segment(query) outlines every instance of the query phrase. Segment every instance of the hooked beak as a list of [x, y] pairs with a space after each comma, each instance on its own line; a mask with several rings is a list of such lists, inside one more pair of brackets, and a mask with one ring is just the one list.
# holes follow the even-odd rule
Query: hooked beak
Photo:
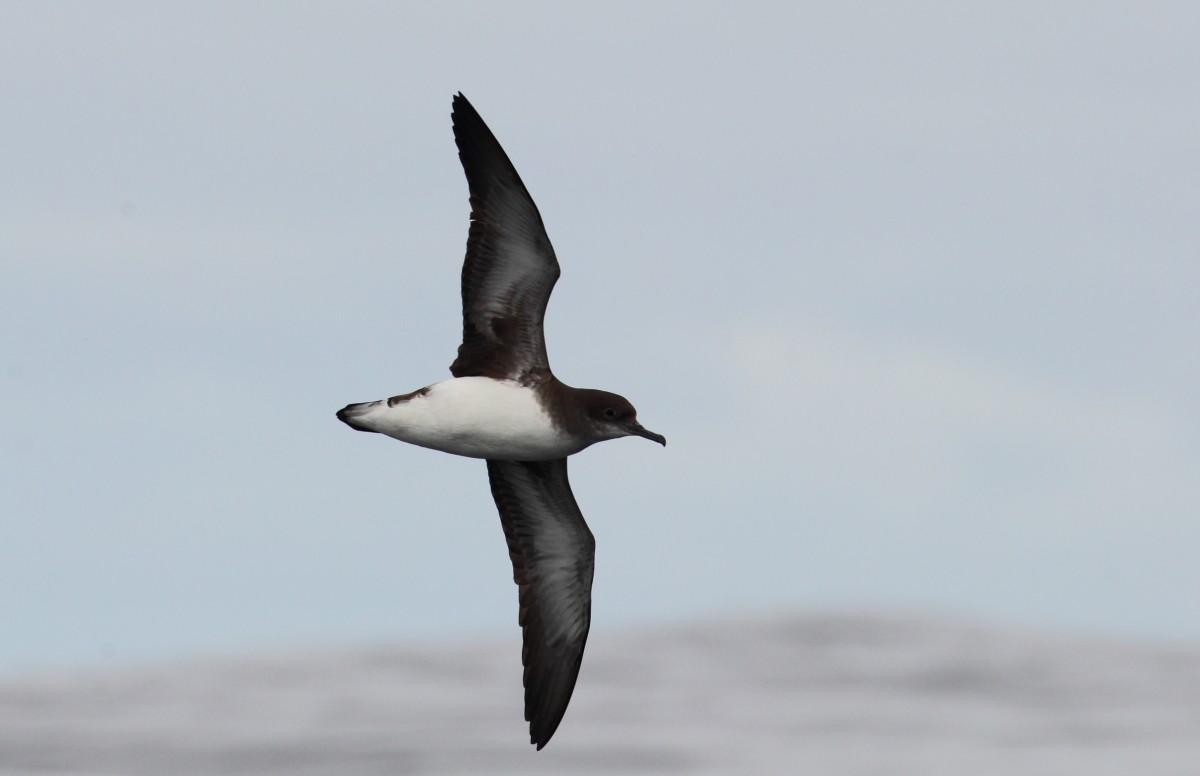
[[664, 436], [650, 431], [635, 421], [628, 424], [626, 427], [630, 435], [636, 435], [650, 440], [666, 446], [666, 440]]

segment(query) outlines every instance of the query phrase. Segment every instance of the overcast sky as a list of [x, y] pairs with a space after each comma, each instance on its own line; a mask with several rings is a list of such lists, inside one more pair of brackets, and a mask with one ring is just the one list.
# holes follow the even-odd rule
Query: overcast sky
[[0, 672], [381, 639], [518, 638], [516, 592], [483, 464], [352, 432], [332, 416], [344, 404], [406, 392], [447, 377], [460, 332], [458, 279], [468, 223], [467, 193], [449, 126], [450, 95], [462, 89], [497, 134], [538, 203], [564, 270], [546, 318], [551, 364], [566, 383], [624, 393], [668, 448], [632, 438], [596, 446], [571, 460], [573, 488], [598, 540], [592, 640], [628, 627], [751, 612], [839, 609], [952, 612], [990, 621], [1155, 641], [1200, 642], [1200, 48], [1200, 6], [1189, 3], [663, 3], [219, 4], [5, 2], [0, 38]]

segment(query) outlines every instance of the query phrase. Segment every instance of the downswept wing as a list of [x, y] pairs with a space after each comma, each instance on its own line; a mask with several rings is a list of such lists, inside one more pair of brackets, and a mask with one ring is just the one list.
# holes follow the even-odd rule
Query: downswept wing
[[456, 377], [479, 376], [534, 382], [550, 374], [542, 326], [547, 302], [561, 271], [538, 210], [504, 150], [474, 108], [461, 93], [453, 97], [453, 130], [470, 191], [471, 221], [462, 276], [463, 340], [450, 372]]
[[489, 479], [507, 541], [519, 595], [519, 623], [523, 630], [522, 662], [524, 666], [525, 718], [530, 724], [531, 741], [540, 751], [551, 738], [565, 713], [577, 679], [590, 624], [591, 589], [594, 566], [594, 539], [573, 497], [567, 477], [566, 458], [546, 461], [524, 462], [488, 460]]

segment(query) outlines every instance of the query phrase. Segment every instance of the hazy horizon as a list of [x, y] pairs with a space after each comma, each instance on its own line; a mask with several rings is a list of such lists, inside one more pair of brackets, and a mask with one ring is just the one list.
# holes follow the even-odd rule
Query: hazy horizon
[[744, 617], [680, 627], [594, 633], [571, 706], [553, 741], [540, 753], [530, 746], [522, 712], [518, 637], [445, 647], [385, 646], [263, 654], [224, 660], [199, 660], [0, 683], [0, 774], [56, 773], [73, 776], [248, 776], [326, 774], [628, 774], [775, 774], [808, 770], [830, 776], [885, 772], [1117, 776], [1191, 773], [1200, 753], [1200, 650], [1167, 650], [986, 626], [953, 618], [829, 614], [785, 617]]

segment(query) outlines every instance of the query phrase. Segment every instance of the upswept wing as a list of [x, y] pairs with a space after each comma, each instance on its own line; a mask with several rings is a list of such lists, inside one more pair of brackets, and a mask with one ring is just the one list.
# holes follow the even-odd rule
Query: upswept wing
[[463, 340], [450, 372], [456, 377], [479, 376], [535, 381], [550, 374], [542, 326], [547, 302], [561, 271], [539, 212], [510, 160], [478, 113], [461, 93], [454, 97], [452, 114], [454, 134], [470, 191], [471, 221], [462, 276]]

